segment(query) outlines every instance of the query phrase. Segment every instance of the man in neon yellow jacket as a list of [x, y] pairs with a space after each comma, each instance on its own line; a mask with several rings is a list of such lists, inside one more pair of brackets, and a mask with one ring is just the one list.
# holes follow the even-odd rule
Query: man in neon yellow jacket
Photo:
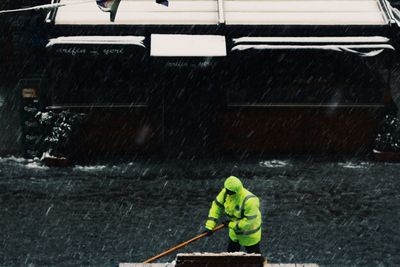
[[259, 207], [259, 199], [253, 194], [243, 187], [242, 183], [237, 177], [231, 176], [225, 180], [224, 187], [213, 202], [209, 211], [209, 215], [205, 225], [206, 231], [208, 235], [212, 235], [212, 231], [216, 226], [219, 219], [220, 219], [223, 211], [228, 216], [229, 221], [225, 223], [229, 228], [229, 237], [228, 252], [238, 252], [243, 245], [248, 253], [260, 253], [261, 229], [262, 219]]

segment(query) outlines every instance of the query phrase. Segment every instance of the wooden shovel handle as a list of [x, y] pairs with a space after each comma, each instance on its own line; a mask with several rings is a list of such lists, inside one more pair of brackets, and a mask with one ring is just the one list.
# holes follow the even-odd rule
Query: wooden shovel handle
[[[154, 261], [177, 250], [193, 242], [206, 236], [207, 234], [208, 233], [203, 233], [191, 239], [176, 246], [162, 253], [147, 260], [142, 263], [149, 263]], [[213, 229], [212, 231], [215, 232], [221, 229], [226, 226], [223, 224], [221, 224]]]

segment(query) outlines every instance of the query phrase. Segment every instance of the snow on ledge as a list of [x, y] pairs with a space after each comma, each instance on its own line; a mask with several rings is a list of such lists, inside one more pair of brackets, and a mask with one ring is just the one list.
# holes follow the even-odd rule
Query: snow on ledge
[[312, 37], [242, 37], [233, 39], [234, 46], [230, 51], [240, 51], [253, 49], [256, 50], [328, 50], [340, 52], [347, 52], [359, 55], [365, 57], [372, 57], [380, 54], [385, 50], [396, 50], [393, 46], [389, 44], [390, 39], [382, 36], [336, 36], [331, 37], [329, 36], [318, 37], [314, 36]]
[[145, 37], [143, 36], [67, 36], [67, 37], [64, 36], [56, 38], [50, 39], [46, 47], [51, 47], [55, 45], [66, 44], [90, 44], [111, 45], [134, 45], [138, 46], [145, 47], [144, 43]]
[[325, 36], [321, 37], [244, 37], [236, 38], [232, 39], [235, 44], [244, 42], [259, 43], [365, 43], [388, 43], [391, 39], [381, 36], [356, 36], [336, 37], [332, 37]]
[[364, 57], [372, 57], [376, 56], [380, 54], [386, 50], [395, 50], [394, 46], [387, 44], [377, 44], [355, 45], [293, 45], [285, 44], [281, 45], [259, 44], [251, 44], [249, 45], [237, 45], [232, 48], [231, 51], [259, 50], [321, 50], [341, 52], [346, 52], [358, 55]]

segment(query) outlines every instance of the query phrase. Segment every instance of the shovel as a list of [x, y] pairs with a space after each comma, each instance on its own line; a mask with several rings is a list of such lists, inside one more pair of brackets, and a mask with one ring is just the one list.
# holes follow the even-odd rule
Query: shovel
[[[147, 260], [142, 263], [149, 263], [154, 261], [177, 250], [193, 242], [206, 236], [207, 234], [208, 233], [203, 233], [191, 239], [176, 246], [162, 253]], [[226, 225], [222, 224], [212, 230], [212, 232], [215, 232], [221, 229]]]

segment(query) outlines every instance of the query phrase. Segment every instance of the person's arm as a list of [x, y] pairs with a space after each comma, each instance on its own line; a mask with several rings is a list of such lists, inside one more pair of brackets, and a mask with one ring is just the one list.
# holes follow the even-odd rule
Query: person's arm
[[209, 230], [213, 230], [216, 226], [219, 219], [220, 219], [221, 215], [224, 210], [224, 203], [225, 199], [226, 191], [224, 188], [217, 196], [216, 198], [212, 203], [205, 226], [205, 228]]
[[259, 209], [259, 199], [256, 197], [255, 197], [248, 199], [245, 203], [244, 214], [244, 218], [241, 219], [236, 221], [232, 222], [229, 223], [229, 228], [230, 228], [234, 229], [238, 233], [256, 229], [257, 228], [261, 225], [261, 213]]

